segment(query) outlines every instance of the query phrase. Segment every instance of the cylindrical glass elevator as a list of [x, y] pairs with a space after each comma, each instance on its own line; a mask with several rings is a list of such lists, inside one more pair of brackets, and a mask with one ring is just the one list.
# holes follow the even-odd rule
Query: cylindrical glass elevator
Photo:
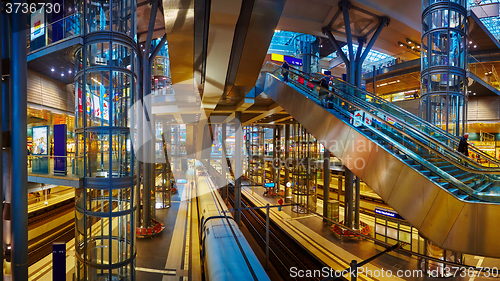
[[468, 66], [466, 41], [468, 32], [467, 21], [466, 0], [422, 0], [422, 38], [421, 67], [421, 100], [420, 109], [422, 118], [457, 136], [464, 133], [466, 124], [467, 82], [466, 71]]
[[134, 182], [135, 160], [130, 139], [135, 136], [129, 116], [129, 111], [135, 99], [138, 85], [136, 74], [138, 70], [136, 35], [136, 0], [94, 0], [77, 2], [84, 16], [84, 45], [76, 52], [75, 71], [75, 121], [76, 151], [77, 159], [75, 166], [77, 173], [83, 180], [83, 187], [76, 189], [75, 196], [76, 212], [75, 233], [76, 261], [75, 280], [135, 280], [134, 264], [136, 253], [134, 216], [136, 192]]

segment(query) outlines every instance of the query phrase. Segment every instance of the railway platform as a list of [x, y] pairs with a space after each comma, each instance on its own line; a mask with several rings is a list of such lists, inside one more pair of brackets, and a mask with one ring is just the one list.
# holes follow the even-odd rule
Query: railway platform
[[[330, 225], [323, 223], [322, 218], [314, 214], [300, 214], [293, 212], [290, 206], [284, 206], [280, 212], [277, 208], [270, 208], [270, 219], [297, 241], [305, 248], [334, 270], [342, 270], [349, 267], [349, 262], [354, 259], [360, 262], [380, 253], [381, 247], [375, 245], [371, 240], [340, 240], [334, 236]], [[358, 277], [359, 280], [436, 280], [440, 278], [432, 278], [425, 275], [418, 267], [419, 259], [392, 252], [389, 254], [385, 254], [369, 263], [366, 268], [374, 271], [383, 269], [384, 271], [391, 270], [394, 274], [399, 270], [410, 272], [420, 271], [421, 277], [416, 273], [411, 277], [400, 278], [396, 277], [372, 278], [365, 276]], [[253, 185], [245, 179], [242, 183], [242, 196], [246, 198], [256, 206], [277, 205], [280, 197], [263, 197], [264, 187]], [[465, 268], [472, 266], [479, 266], [491, 268], [500, 268], [500, 260], [492, 258], [463, 254]], [[474, 277], [467, 276], [463, 277], [457, 276], [452, 280], [464, 280], [473, 281], [490, 280], [489, 277], [475, 275]], [[360, 220], [370, 225], [374, 226], [374, 217], [368, 214], [360, 213]], [[318, 199], [316, 213], [322, 214], [323, 201]], [[339, 208], [340, 221], [344, 216], [344, 207]]]
[[[194, 175], [193, 169], [189, 169], [186, 173], [175, 175], [188, 179], [187, 184], [178, 184], [179, 192], [172, 196], [171, 208], [156, 210], [156, 219], [164, 224], [167, 229], [157, 237], [141, 239], [137, 239], [136, 280], [158, 281], [181, 280], [201, 281], [201, 265], [199, 247], [199, 236], [197, 210], [196, 200], [191, 200], [197, 196], [189, 185]], [[29, 281], [52, 281], [52, 254], [50, 254], [29, 267]], [[75, 239], [71, 239], [66, 245], [66, 280], [73, 280], [75, 260]], [[91, 230], [96, 233], [100, 231], [101, 224], [97, 223]], [[105, 231], [109, 228], [109, 224], [105, 222], [104, 227]]]
[[[375, 244], [369, 241], [362, 240], [358, 241], [346, 241], [342, 242], [336, 238], [330, 229], [330, 225], [324, 224], [322, 218], [313, 214], [298, 214], [292, 211], [290, 206], [284, 206], [281, 212], [274, 208], [270, 209], [270, 219], [313, 254], [334, 270], [342, 270], [349, 267], [350, 260], [362, 261], [369, 258], [380, 252]], [[368, 265], [367, 268], [373, 270], [390, 269], [394, 272], [401, 269], [406, 269], [413, 270], [417, 269], [417, 261], [396, 253], [395, 255], [385, 255], [377, 259]], [[243, 182], [242, 191], [242, 195], [252, 202], [257, 206], [265, 206], [266, 204], [277, 205], [280, 197], [263, 197], [264, 188], [257, 186], [253, 186], [253, 194], [250, 182]], [[411, 279], [392, 277], [393, 278], [386, 277], [381, 279], [362, 276], [359, 280], [426, 280], [418, 278]], [[369, 216], [362, 214], [361, 220], [365, 221]], [[321, 212], [322, 204], [318, 204], [319, 208], [318, 212]], [[340, 216], [343, 217], [343, 208], [341, 208]]]

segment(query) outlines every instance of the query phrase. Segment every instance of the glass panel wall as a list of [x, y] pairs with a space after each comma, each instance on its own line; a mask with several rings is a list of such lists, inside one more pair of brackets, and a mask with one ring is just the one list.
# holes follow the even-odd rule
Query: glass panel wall
[[136, 73], [139, 69], [137, 59], [137, 46], [135, 40], [135, 0], [96, 0], [90, 1], [78, 2], [85, 10], [85, 44], [76, 52], [75, 74], [75, 152], [78, 157], [75, 166], [75, 173], [84, 179], [84, 186], [75, 190], [75, 214], [76, 263], [75, 280], [135, 280], [134, 261], [136, 253], [134, 212], [136, 208], [134, 198], [136, 193], [134, 181], [136, 163], [130, 139], [134, 134], [128, 113], [134, 101], [138, 86]]
[[421, 83], [421, 97], [420, 111], [421, 117], [457, 136], [464, 133], [466, 117], [466, 109], [464, 105], [467, 101], [467, 84], [466, 75], [467, 63], [466, 58], [466, 41], [468, 29], [465, 21], [466, 17], [465, 0], [448, 1], [423, 0], [422, 26]]

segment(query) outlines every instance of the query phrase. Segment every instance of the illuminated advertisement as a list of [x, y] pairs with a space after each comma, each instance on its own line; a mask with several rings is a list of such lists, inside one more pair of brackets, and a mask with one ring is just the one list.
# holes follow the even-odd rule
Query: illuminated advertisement
[[102, 104], [103, 109], [101, 109], [100, 98], [96, 95], [92, 95], [92, 99], [89, 94], [88, 96], [87, 94], [87, 113], [89, 114], [93, 113], [93, 114], [96, 118], [100, 118], [104, 117], [104, 121], [105, 120], [109, 121], [109, 102], [105, 100], [103, 100]]
[[404, 219], [399, 214], [394, 211], [382, 208], [376, 207], [375, 208], [375, 213], [378, 214], [385, 216], [386, 216], [398, 219]]
[[37, 127], [33, 127], [32, 130], [32, 136], [33, 140], [32, 145], [32, 154], [35, 155], [48, 155], [48, 126], [41, 126]]
[[31, 36], [31, 40], [33, 40], [45, 34], [45, 24], [44, 15], [45, 15], [44, 11], [44, 7], [42, 7], [42, 8], [31, 14], [31, 33], [30, 31]]

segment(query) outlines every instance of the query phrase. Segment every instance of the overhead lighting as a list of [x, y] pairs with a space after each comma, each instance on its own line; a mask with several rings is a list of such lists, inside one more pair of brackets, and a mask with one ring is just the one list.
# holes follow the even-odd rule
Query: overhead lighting
[[475, 48], [477, 48], [477, 45], [472, 46]]
[[56, 70], [53, 68], [51, 68], [51, 72], [54, 72]]
[[408, 44], [412, 44], [412, 41], [408, 40], [407, 41]]
[[72, 70], [70, 70], [67, 72], [71, 74], [72, 72]]
[[473, 95], [476, 95], [476, 93], [473, 93]]
[[405, 46], [401, 43], [399, 43], [399, 46], [401, 47]]
[[420, 47], [420, 45], [417, 45], [418, 50]]
[[61, 76], [64, 76], [64, 73], [61, 73]]
[[400, 82], [400, 80], [397, 80], [397, 82]]
[[472, 44], [472, 41], [469, 41], [469, 44]]

